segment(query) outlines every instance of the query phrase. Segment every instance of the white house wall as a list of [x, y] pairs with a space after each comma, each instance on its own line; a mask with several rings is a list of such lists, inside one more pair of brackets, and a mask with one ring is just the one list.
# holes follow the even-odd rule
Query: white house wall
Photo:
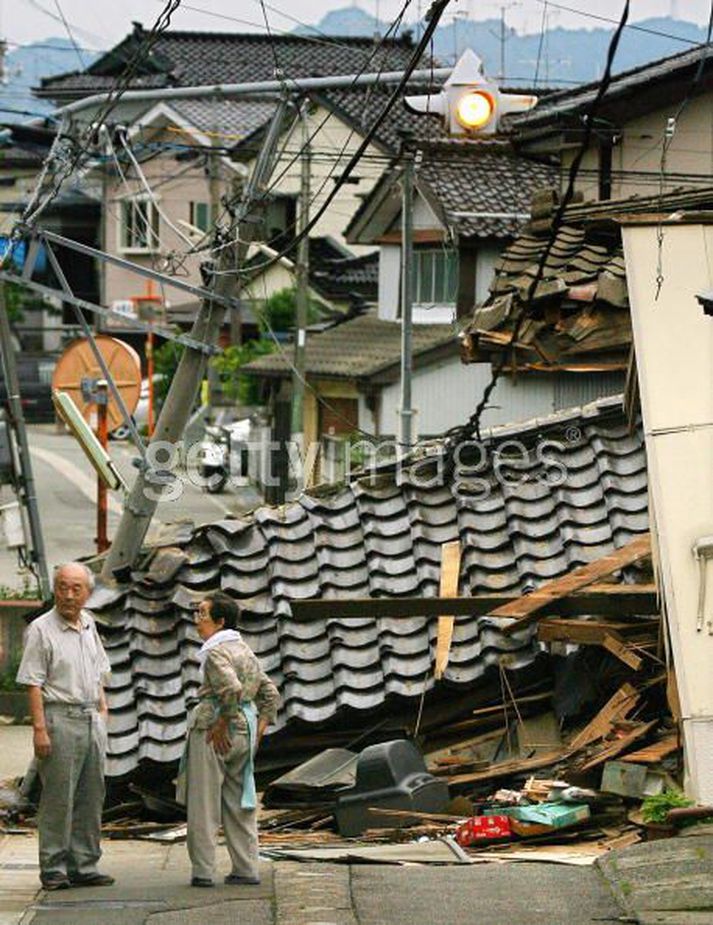
[[[557, 376], [523, 375], [514, 381], [507, 376], [501, 379], [482, 418], [482, 426], [521, 422], [567, 408], [580, 406], [598, 398], [621, 393], [624, 379], [618, 374], [573, 376], [562, 374]], [[443, 362], [415, 370], [413, 381], [413, 406], [417, 409], [416, 432], [421, 437], [437, 436], [450, 428], [465, 422], [475, 409], [491, 376], [491, 364], [462, 364], [456, 356]], [[380, 433], [390, 435], [397, 433], [400, 402], [400, 384], [396, 382], [385, 387], [381, 393], [380, 416]], [[372, 434], [376, 429], [376, 423], [363, 398], [360, 402], [360, 427]]]
[[[379, 259], [378, 315], [384, 320], [398, 320], [399, 314], [401, 259], [401, 245], [385, 244], [380, 247]], [[484, 302], [488, 296], [496, 264], [501, 255], [502, 245], [485, 241], [476, 253], [476, 271], [474, 305]], [[415, 303], [413, 311], [414, 324], [450, 323], [454, 320], [455, 304], [422, 307]], [[425, 202], [420, 201], [423, 210], [427, 210], [431, 223], [421, 227], [442, 230]], [[425, 219], [425, 211], [421, 214]]]
[[[692, 551], [696, 541], [713, 533], [713, 319], [704, 315], [695, 295], [713, 286], [713, 227], [699, 225], [665, 226], [662, 253], [663, 282], [658, 300], [655, 296], [658, 254], [657, 227], [624, 227], [624, 246], [645, 432], [650, 488], [662, 582], [683, 719], [688, 794], [699, 803], [710, 804], [713, 798], [713, 633], [696, 627], [699, 585], [698, 565]], [[713, 615], [713, 561], [706, 564], [707, 592], [704, 615]]]
[[399, 245], [382, 245], [379, 254], [378, 309], [378, 315], [382, 320], [393, 321], [397, 320], [399, 313], [400, 283], [400, 271], [401, 249]]

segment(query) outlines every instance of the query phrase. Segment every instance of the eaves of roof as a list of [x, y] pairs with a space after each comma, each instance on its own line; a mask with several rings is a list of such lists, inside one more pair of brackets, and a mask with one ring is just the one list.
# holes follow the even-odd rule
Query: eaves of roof
[[[629, 119], [661, 107], [677, 96], [682, 97], [690, 85], [690, 79], [700, 64], [702, 51], [705, 45], [624, 71], [614, 76], [600, 107], [599, 117], [612, 118], [619, 113], [622, 105], [626, 104], [625, 118]], [[534, 109], [524, 114], [509, 117], [508, 121], [518, 138], [526, 139], [560, 131], [563, 125], [567, 125], [592, 103], [599, 89], [599, 82], [595, 81], [576, 88], [553, 93]], [[704, 78], [709, 77], [713, 66], [713, 60], [710, 56], [704, 59]], [[663, 85], [674, 85], [665, 98], [661, 98]], [[696, 92], [701, 92], [707, 87], [705, 78]], [[630, 107], [633, 100], [635, 108]]]

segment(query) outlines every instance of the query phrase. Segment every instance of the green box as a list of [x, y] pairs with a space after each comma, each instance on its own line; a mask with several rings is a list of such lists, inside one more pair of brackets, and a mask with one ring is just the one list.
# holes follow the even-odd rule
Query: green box
[[519, 821], [546, 825], [556, 828], [564, 828], [586, 820], [590, 817], [590, 809], [588, 805], [584, 804], [554, 803], [542, 803], [529, 806], [522, 806], [512, 807], [506, 813]]

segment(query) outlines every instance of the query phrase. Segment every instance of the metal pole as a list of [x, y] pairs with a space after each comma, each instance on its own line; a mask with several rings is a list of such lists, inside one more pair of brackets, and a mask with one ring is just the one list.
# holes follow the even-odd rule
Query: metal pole
[[32, 556], [36, 565], [39, 589], [43, 598], [49, 597], [50, 584], [36, 492], [26, 428], [19, 390], [19, 383], [5, 296], [5, 284], [0, 282], [0, 350], [10, 413], [10, 422], [15, 432], [22, 475], [22, 496], [19, 500], [24, 504], [27, 510], [32, 544]]
[[147, 333], [145, 349], [146, 353], [147, 367], [148, 400], [147, 419], [147, 437], [151, 439], [154, 429], [154, 403], [155, 399], [154, 392], [154, 334], [151, 326]]
[[[300, 112], [302, 135], [299, 233], [304, 235], [299, 240], [296, 269], [296, 304], [294, 362], [292, 381], [291, 439], [296, 445], [302, 460], [306, 459], [304, 435], [304, 416], [306, 329], [308, 318], [309, 292], [309, 236], [304, 232], [309, 222], [310, 192], [310, 173], [309, 126], [307, 116], [307, 103], [303, 101]], [[297, 477], [298, 489], [304, 487], [304, 472], [299, 472]]]
[[[101, 477], [97, 476], [97, 534], [96, 541], [97, 553], [101, 554], [109, 548], [108, 533], [108, 514], [107, 487]], [[104, 380], [99, 380], [96, 385], [97, 391], [96, 397], [97, 407], [97, 437], [103, 448], [107, 450], [108, 442], [108, 424], [107, 420], [108, 404], [108, 382]]]
[[[346, 75], [292, 79], [286, 76], [278, 80], [168, 88], [148, 90], [127, 90], [121, 96], [122, 103], [180, 99], [219, 98], [223, 99], [250, 96], [263, 93], [282, 94], [287, 91], [301, 93], [311, 90], [333, 89], [398, 83], [403, 77], [405, 71], [389, 71], [355, 75]], [[104, 92], [83, 98], [55, 110], [54, 116], [68, 116], [105, 102], [111, 94]], [[415, 83], [431, 84], [434, 80], [447, 79], [453, 68], [433, 68], [413, 71], [409, 79]]]
[[[275, 152], [288, 102], [283, 99], [278, 105], [253, 171], [246, 185], [242, 201], [233, 216], [228, 233], [228, 242], [218, 250], [217, 270], [213, 285], [216, 295], [222, 298], [232, 296], [238, 281], [237, 270], [245, 258], [249, 241], [258, 237], [261, 214], [265, 211], [254, 201], [270, 176]], [[115, 579], [115, 572], [132, 566], [139, 555], [144, 538], [166, 484], [176, 476], [172, 473], [144, 467], [139, 472], [125, 503], [123, 514], [102, 571], [102, 579], [108, 583]], [[199, 350], [187, 349], [182, 356], [157, 422], [149, 447], [149, 459], [156, 463], [152, 450], [160, 443], [171, 451], [181, 438], [199, 390], [205, 369], [205, 355]], [[215, 344], [224, 318], [224, 307], [213, 299], [204, 299], [190, 335], [206, 344]]]
[[401, 425], [400, 439], [404, 450], [413, 443], [412, 428], [413, 411], [412, 406], [412, 295], [413, 272], [413, 177], [414, 165], [412, 152], [405, 151], [402, 178], [402, 231], [401, 254], [401, 322], [402, 326], [401, 351], [401, 407], [400, 411]]

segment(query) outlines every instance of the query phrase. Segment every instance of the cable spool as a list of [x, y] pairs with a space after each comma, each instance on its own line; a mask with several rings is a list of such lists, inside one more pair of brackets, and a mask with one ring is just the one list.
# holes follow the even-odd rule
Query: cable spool
[[[96, 403], [97, 383], [105, 378], [88, 340], [81, 338], [71, 343], [59, 359], [52, 378], [52, 388], [69, 394], [86, 422], [93, 423], [96, 415]], [[141, 385], [141, 365], [139, 356], [133, 348], [121, 340], [104, 335], [97, 335], [94, 339], [129, 413], [133, 414], [139, 401]], [[108, 427], [110, 432], [125, 422], [110, 389], [107, 409]]]

